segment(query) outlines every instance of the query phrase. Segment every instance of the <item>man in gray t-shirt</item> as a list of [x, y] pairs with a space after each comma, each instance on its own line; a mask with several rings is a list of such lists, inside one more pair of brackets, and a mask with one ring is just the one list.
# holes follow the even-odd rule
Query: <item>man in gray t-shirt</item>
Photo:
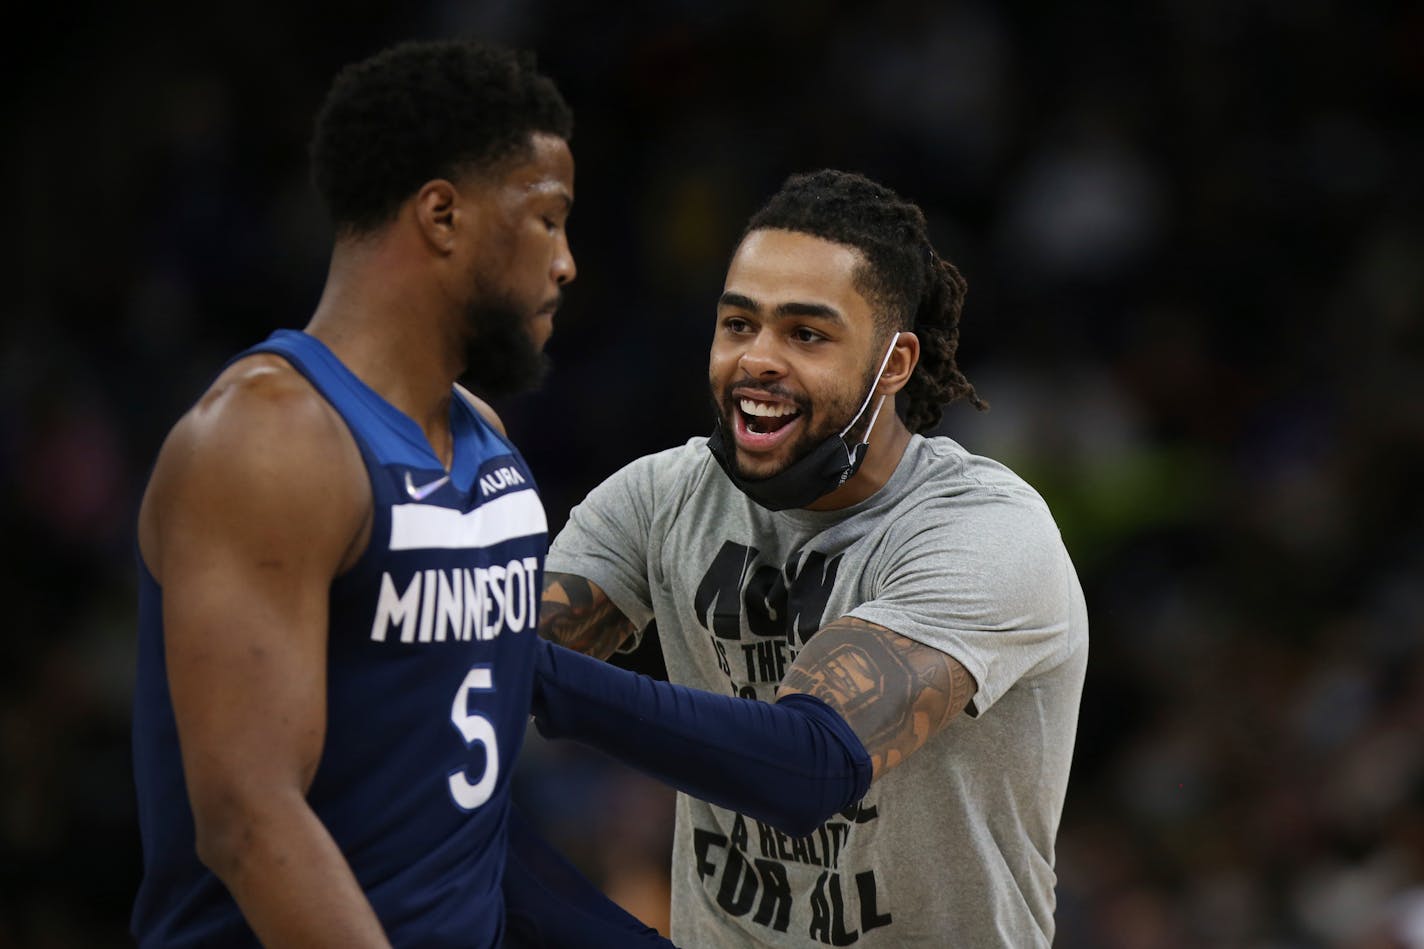
[[673, 864], [673, 940], [685, 946], [1047, 946], [1054, 933], [1054, 842], [1065, 796], [1087, 654], [1087, 614], [1073, 567], [1043, 499], [1012, 472], [945, 439], [912, 434], [937, 424], [942, 403], [961, 396], [983, 406], [954, 363], [964, 284], [954, 267], [932, 252], [920, 210], [859, 176], [825, 172], [792, 178], [752, 221], [731, 264], [719, 307], [709, 373], [719, 428], [712, 437], [637, 460], [600, 485], [575, 509], [549, 554], [540, 630], [545, 637], [605, 657], [655, 618], [671, 682], [767, 702], [798, 693], [814, 696], [842, 718], [868, 753], [874, 779], [862, 800], [795, 838], [758, 819], [679, 794]]

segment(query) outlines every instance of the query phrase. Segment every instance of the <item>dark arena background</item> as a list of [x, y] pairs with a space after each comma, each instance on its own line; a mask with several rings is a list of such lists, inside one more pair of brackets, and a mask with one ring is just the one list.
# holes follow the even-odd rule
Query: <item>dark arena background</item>
[[[579, 270], [549, 350], [557, 367], [542, 391], [498, 406], [538, 477], [553, 528], [588, 489], [628, 460], [710, 430], [703, 376], [715, 299], [742, 223], [790, 172], [829, 166], [867, 172], [926, 208], [940, 252], [959, 263], [970, 285], [959, 361], [993, 410], [949, 409], [940, 430], [1017, 470], [1046, 496], [1088, 592], [1093, 647], [1058, 858], [1058, 947], [1122, 949], [1398, 949], [1424, 946], [1424, 62], [1424, 9], [1419, 4], [1276, 0], [1043, 3], [720, 3], [418, 2], [396, 5], [104, 4], [80, 1], [30, 11], [34, 26], [6, 30], [5, 150], [9, 236], [0, 368], [0, 526], [6, 551], [0, 643], [0, 947], [122, 947], [140, 866], [128, 734], [135, 633], [134, 516], [159, 440], [230, 355], [278, 327], [303, 325], [321, 288], [330, 236], [306, 177], [305, 146], [315, 108], [336, 68], [400, 39], [473, 35], [534, 49], [576, 110], [577, 205], [570, 227]], [[601, 757], [531, 739], [519, 766], [518, 796], [557, 843], [608, 892], [652, 924], [665, 927], [672, 795]], [[657, 674], [655, 647], [621, 661]]]

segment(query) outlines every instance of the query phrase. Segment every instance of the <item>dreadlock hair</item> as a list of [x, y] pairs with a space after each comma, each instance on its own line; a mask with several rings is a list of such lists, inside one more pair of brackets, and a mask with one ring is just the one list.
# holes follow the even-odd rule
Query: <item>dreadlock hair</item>
[[864, 257], [854, 276], [854, 285], [873, 305], [882, 340], [894, 331], [913, 330], [921, 342], [920, 361], [905, 387], [903, 410], [907, 426], [914, 432], [927, 432], [941, 421], [943, 406], [963, 397], [981, 411], [989, 408], [956, 365], [960, 318], [968, 284], [953, 264], [939, 257], [930, 244], [926, 219], [920, 209], [887, 188], [860, 175], [834, 169], [791, 176], [750, 221], [742, 237], [761, 228], [799, 232], [853, 248]]
[[568, 140], [572, 131], [572, 113], [551, 80], [537, 72], [532, 54], [458, 40], [402, 43], [339, 71], [317, 117], [310, 149], [312, 177], [339, 235], [370, 233], [394, 218], [401, 204], [430, 179], [494, 171], [506, 160], [531, 153], [531, 134], [544, 131]]

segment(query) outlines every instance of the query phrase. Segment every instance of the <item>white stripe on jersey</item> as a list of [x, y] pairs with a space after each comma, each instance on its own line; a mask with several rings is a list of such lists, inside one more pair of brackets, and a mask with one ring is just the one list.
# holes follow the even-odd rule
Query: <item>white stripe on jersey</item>
[[398, 504], [391, 507], [390, 550], [483, 548], [511, 539], [547, 532], [546, 514], [537, 493], [532, 490], [522, 490], [500, 496], [467, 513], [448, 508], [424, 504]]

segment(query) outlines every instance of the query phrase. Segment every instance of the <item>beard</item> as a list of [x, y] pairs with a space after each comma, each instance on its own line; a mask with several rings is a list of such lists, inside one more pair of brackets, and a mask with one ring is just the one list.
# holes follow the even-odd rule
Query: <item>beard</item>
[[534, 342], [526, 325], [527, 317], [511, 302], [502, 299], [472, 303], [467, 310], [467, 324], [472, 332], [466, 347], [466, 367], [460, 378], [463, 383], [483, 397], [497, 398], [537, 389], [548, 371], [549, 359]]
[[[809, 398], [794, 393], [776, 384], [758, 385], [744, 381], [734, 383], [723, 390], [720, 399], [713, 395], [714, 411], [719, 413], [728, 440], [733, 439], [734, 413], [740, 411], [732, 394], [733, 388], [745, 393], [758, 391], [792, 400], [798, 408], [803, 424], [803, 431], [787, 448], [786, 462], [775, 471], [753, 476], [743, 468], [734, 451], [730, 452], [729, 459], [738, 476], [750, 480], [763, 480], [778, 474], [808, 455], [829, 438], [838, 436], [851, 422], [877, 378], [876, 366], [871, 365], [867, 369], [859, 390], [841, 390], [823, 400], [819, 411]], [[863, 438], [869, 424], [869, 416], [863, 414], [844, 438], [856, 443]]]

